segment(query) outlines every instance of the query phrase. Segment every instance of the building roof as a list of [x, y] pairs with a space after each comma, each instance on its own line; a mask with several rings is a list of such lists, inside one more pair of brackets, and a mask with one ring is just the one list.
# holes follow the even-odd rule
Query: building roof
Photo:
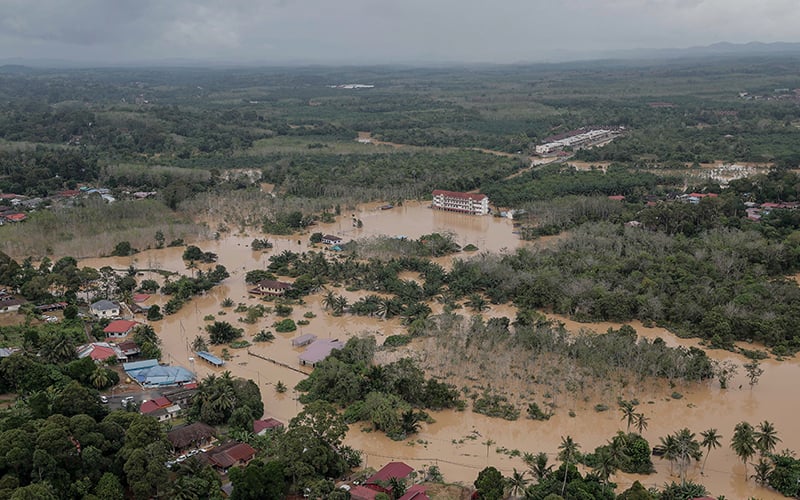
[[103, 331], [107, 334], [119, 334], [128, 332], [139, 323], [129, 320], [113, 320]]
[[273, 280], [262, 280], [257, 283], [259, 287], [271, 289], [291, 289], [291, 284], [279, 281]]
[[312, 342], [317, 339], [316, 335], [308, 333], [310, 334], [304, 334], [292, 339], [292, 346], [295, 347], [303, 346]]
[[244, 443], [228, 443], [208, 453], [207, 456], [210, 462], [218, 467], [226, 469], [242, 461], [248, 461], [256, 454], [256, 450], [248, 444]]
[[223, 366], [225, 361], [206, 351], [196, 351], [196, 354], [201, 358], [217, 366]]
[[311, 343], [303, 353], [299, 355], [299, 360], [307, 364], [315, 364], [325, 359], [335, 349], [342, 349], [345, 345], [337, 339], [318, 339]]
[[104, 361], [111, 357], [124, 360], [126, 357], [115, 345], [104, 342], [97, 342], [81, 346], [77, 348], [77, 354], [80, 359], [82, 359], [88, 356], [95, 361]]
[[90, 305], [90, 308], [101, 311], [117, 309], [120, 307], [113, 302], [105, 299], [102, 299]]
[[12, 306], [22, 305], [27, 302], [23, 299], [17, 298], [16, 297], [6, 296], [0, 302], [0, 308], [4, 308]]
[[255, 420], [253, 423], [253, 430], [254, 434], [258, 434], [263, 431], [282, 427], [285, 425], [278, 420], [273, 418], [268, 418], [261, 420]]
[[625, 200], [625, 196], [623, 195], [611, 195], [607, 197], [610, 200], [617, 201], [621, 201]]
[[185, 426], [173, 429], [167, 433], [167, 438], [174, 448], [183, 448], [193, 443], [197, 443], [216, 436], [216, 430], [212, 427], [201, 422], [196, 422]]
[[158, 359], [148, 359], [134, 362], [124, 363], [123, 366], [123, 370], [127, 372], [131, 371], [135, 371], [156, 366], [158, 366]]
[[322, 237], [323, 240], [334, 241], [342, 241], [342, 238], [334, 235], [327, 234]]
[[408, 489], [405, 494], [397, 500], [430, 500], [426, 493], [426, 487], [420, 484], [415, 484]]
[[140, 294], [134, 294], [132, 298], [134, 302], [143, 302], [149, 299], [150, 298], [150, 294], [142, 293], [138, 293]]
[[19, 350], [18, 348], [11, 347], [9, 348], [0, 348], [0, 358], [2, 358], [10, 356], [16, 352], [20, 351]]
[[389, 462], [375, 474], [366, 480], [365, 484], [373, 484], [379, 481], [387, 482], [392, 478], [405, 479], [414, 469], [408, 465], [402, 462]]
[[26, 214], [20, 213], [11, 213], [13, 214], [8, 214], [4, 216], [4, 218], [12, 222], [19, 222], [24, 220], [27, 218]]
[[353, 486], [349, 492], [352, 500], [374, 500], [376, 495], [380, 492], [360, 485], [356, 485], [358, 486]]
[[441, 190], [434, 190], [432, 194], [433, 196], [437, 196], [442, 195], [447, 197], [465, 199], [470, 199], [476, 201], [481, 201], [484, 199], [488, 198], [488, 196], [484, 194], [476, 193], [470, 193], [460, 192]]

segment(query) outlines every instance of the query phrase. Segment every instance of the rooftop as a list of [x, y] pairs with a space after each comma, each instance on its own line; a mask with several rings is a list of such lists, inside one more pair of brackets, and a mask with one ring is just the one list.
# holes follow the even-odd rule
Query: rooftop
[[115, 320], [110, 323], [103, 331], [107, 334], [118, 334], [125, 333], [131, 330], [133, 327], [137, 325], [137, 322], [128, 320]]
[[345, 345], [337, 339], [318, 339], [310, 344], [306, 350], [299, 357], [300, 361], [306, 364], [315, 364], [325, 359], [335, 349], [342, 349]]
[[488, 196], [484, 194], [476, 193], [470, 193], [460, 192], [441, 190], [434, 190], [432, 194], [433, 196], [437, 196], [441, 195], [452, 198], [471, 199], [476, 201], [480, 201], [484, 199], [488, 198]]

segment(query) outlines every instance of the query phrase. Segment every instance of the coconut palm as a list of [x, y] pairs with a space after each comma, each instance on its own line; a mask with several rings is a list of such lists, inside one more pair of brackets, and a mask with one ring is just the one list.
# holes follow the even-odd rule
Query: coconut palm
[[466, 305], [474, 311], [479, 313], [487, 309], [488, 309], [488, 304], [485, 298], [481, 295], [477, 293], [469, 295]]
[[104, 367], [97, 366], [90, 376], [90, 384], [97, 389], [102, 389], [108, 386], [111, 380], [107, 371]]
[[765, 420], [757, 426], [757, 429], [754, 434], [756, 446], [762, 456], [770, 454], [773, 452], [778, 442], [781, 442], [781, 439], [777, 437], [777, 432], [773, 424]]
[[400, 422], [401, 428], [406, 435], [415, 434], [420, 430], [420, 425], [421, 415], [412, 409], [401, 412], [401, 420]]
[[772, 466], [770, 462], [764, 458], [762, 456], [757, 463], [753, 464], [754, 470], [754, 474], [750, 476], [750, 477], [755, 479], [760, 485], [765, 485], [769, 482], [769, 478], [772, 471]]
[[344, 312], [348, 305], [348, 301], [346, 297], [340, 295], [335, 297], [333, 304], [331, 307], [332, 309], [333, 315], [337, 316], [341, 316]]
[[515, 467], [511, 476], [507, 480], [507, 484], [509, 488], [509, 494], [515, 497], [518, 496], [524, 492], [529, 480], [525, 477], [526, 471], [519, 472]]
[[332, 309], [336, 302], [336, 294], [332, 291], [327, 291], [323, 298], [322, 303], [324, 309]]
[[677, 459], [679, 463], [679, 468], [682, 484], [685, 484], [686, 471], [691, 460], [699, 461], [702, 456], [702, 452], [700, 449], [700, 444], [695, 438], [695, 434], [691, 432], [688, 428], [684, 428], [677, 432], [675, 436], [677, 444]]
[[634, 424], [637, 430], [640, 435], [646, 430], [648, 426], [649, 418], [642, 413], [635, 414], [635, 420]]
[[756, 441], [755, 432], [750, 423], [742, 421], [735, 426], [731, 442], [731, 447], [736, 454], [743, 462], [745, 470], [745, 477], [747, 480], [747, 462], [756, 452]]
[[548, 456], [545, 452], [540, 452], [535, 455], [527, 452], [523, 456], [523, 460], [528, 467], [529, 467], [532, 474], [539, 481], [548, 476], [552, 471], [553, 465], [548, 465]]
[[720, 440], [722, 436], [717, 433], [717, 429], [713, 428], [708, 429], [708, 430], [701, 432], [702, 440], [700, 445], [706, 449], [706, 455], [701, 468], [701, 473], [704, 471], [705, 465], [712, 449], [715, 449], [721, 445]]
[[595, 464], [593, 471], [602, 482], [607, 483], [610, 476], [616, 472], [618, 462], [614, 456], [609, 446], [599, 447], [595, 457]]
[[635, 406], [630, 402], [622, 399], [619, 403], [620, 410], [622, 414], [622, 420], [627, 422], [627, 432], [630, 432], [630, 426], [634, 423], [636, 419]]
[[674, 435], [670, 434], [665, 437], [659, 437], [661, 445], [664, 451], [660, 458], [663, 459], [667, 459], [670, 463], [670, 473], [672, 476], [674, 461], [677, 459], [678, 453], [677, 441]]
[[577, 453], [580, 447], [569, 435], [563, 438], [558, 449], [559, 449], [558, 459], [565, 463], [565, 468], [564, 477], [561, 494], [563, 497], [566, 487], [566, 482], [568, 474], [570, 462]]

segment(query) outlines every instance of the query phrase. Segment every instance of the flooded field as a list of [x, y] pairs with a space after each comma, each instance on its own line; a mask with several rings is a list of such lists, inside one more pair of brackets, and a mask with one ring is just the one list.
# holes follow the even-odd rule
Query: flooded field
[[[262, 392], [266, 414], [285, 422], [292, 418], [301, 408], [291, 388], [305, 376], [297, 358], [301, 350], [292, 348], [290, 339], [306, 333], [343, 340], [367, 332], [381, 337], [406, 331], [397, 318], [389, 321], [345, 315], [335, 318], [321, 305], [321, 293], [306, 298], [303, 305], [295, 306], [291, 316], [296, 322], [309, 312], [316, 316], [292, 334], [277, 334], [274, 342], [253, 344], [248, 351], [291, 367], [282, 366], [251, 355], [246, 349], [228, 349], [232, 357], [224, 368], [214, 368], [197, 359], [191, 362], [190, 342], [204, 330], [207, 314], [244, 329], [247, 341], [261, 329], [271, 330], [276, 317], [270, 314], [253, 326], [237, 321], [242, 315], [220, 305], [225, 298], [252, 306], [262, 301], [248, 295], [244, 279], [246, 271], [266, 268], [269, 256], [284, 250], [308, 251], [308, 234], [286, 238], [268, 236], [275, 248], [266, 252], [253, 252], [248, 245], [259, 233], [244, 235], [225, 234], [220, 240], [198, 243], [201, 250], [214, 252], [232, 275], [222, 285], [186, 304], [178, 313], [152, 324], [162, 340], [163, 360], [193, 369], [201, 377], [226, 370], [257, 382]], [[438, 464], [447, 480], [472, 484], [480, 469], [491, 464], [506, 474], [527, 468], [519, 457], [510, 457], [512, 449], [522, 452], [547, 452], [555, 463], [555, 455], [562, 436], [570, 435], [586, 451], [591, 451], [625, 426], [613, 401], [601, 392], [597, 393], [611, 409], [602, 413], [593, 409], [598, 400], [563, 397], [550, 421], [533, 421], [522, 418], [513, 422], [490, 418], [467, 411], [432, 412], [435, 423], [426, 426], [411, 440], [395, 443], [379, 433], [369, 432], [353, 424], [345, 442], [363, 451], [367, 466], [378, 467], [391, 460], [403, 460], [416, 467]], [[637, 411], [647, 414], [649, 425], [643, 434], [654, 445], [660, 437], [686, 426], [697, 434], [713, 426], [723, 436], [721, 448], [712, 451], [702, 478], [699, 465], [689, 470], [689, 478], [704, 483], [713, 494], [739, 500], [752, 496], [763, 499], [784, 498], [745, 479], [744, 467], [729, 447], [734, 425], [743, 419], [755, 424], [766, 419], [774, 423], [782, 440], [778, 447], [800, 450], [800, 431], [794, 416], [800, 408], [795, 381], [800, 379], [800, 365], [794, 359], [783, 361], [767, 360], [761, 363], [765, 373], [751, 390], [742, 370], [724, 391], [716, 381], [670, 387], [665, 383], [648, 384], [635, 395], [641, 402]], [[313, 232], [336, 233], [346, 240], [381, 234], [414, 238], [433, 232], [451, 231], [460, 245], [474, 244], [482, 251], [510, 251], [523, 244], [512, 232], [511, 220], [468, 216], [430, 210], [425, 204], [411, 202], [389, 210], [380, 210], [378, 205], [367, 205], [344, 215], [336, 223], [314, 227]], [[138, 268], [162, 268], [190, 274], [181, 258], [183, 247], [146, 251], [131, 257], [82, 260], [81, 265], [123, 269], [132, 264]], [[621, 490], [637, 479], [647, 486], [660, 486], [672, 480], [669, 462], [655, 459], [657, 473], [649, 476], [615, 475]], [[649, 338], [662, 337], [670, 345], [696, 346], [698, 341], [679, 339], [661, 328], [649, 328], [633, 323], [639, 334]], [[503, 368], [497, 364], [481, 370], [475, 366], [473, 376], [485, 385], [503, 385]], [[605, 323], [585, 324], [554, 316], [574, 332], [585, 327], [599, 332], [618, 325]], [[493, 305], [483, 316], [514, 316], [513, 308]], [[709, 351], [714, 359], [746, 362], [742, 357], [725, 351]], [[345, 295], [351, 303], [364, 293], [335, 288], [335, 293]], [[291, 389], [279, 395], [273, 386], [280, 380]], [[164, 305], [167, 298], [156, 294], [148, 303]], [[352, 227], [351, 214], [363, 222], [363, 228]], [[145, 272], [141, 278], [158, 278], [156, 274]], [[412, 348], [421, 349], [425, 342], [416, 342]], [[681, 399], [671, 397], [673, 391], [682, 394]], [[221, 346], [210, 349], [221, 356]], [[413, 272], [402, 277], [414, 280]]]

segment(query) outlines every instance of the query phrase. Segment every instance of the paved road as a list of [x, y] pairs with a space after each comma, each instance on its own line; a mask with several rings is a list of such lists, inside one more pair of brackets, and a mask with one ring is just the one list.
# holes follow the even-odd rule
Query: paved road
[[143, 390], [139, 389], [134, 391], [127, 391], [120, 394], [105, 394], [109, 401], [108, 406], [110, 410], [114, 410], [122, 408], [122, 399], [129, 397], [133, 397], [133, 402], [139, 405], [145, 401], [157, 398], [161, 395], [160, 391], [155, 389], [147, 390]]

